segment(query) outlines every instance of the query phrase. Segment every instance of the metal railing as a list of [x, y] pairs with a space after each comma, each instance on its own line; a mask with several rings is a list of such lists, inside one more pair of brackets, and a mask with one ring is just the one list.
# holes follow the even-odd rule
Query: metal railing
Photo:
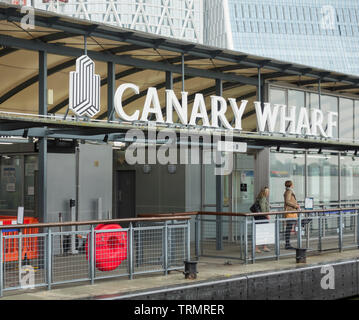
[[[84, 281], [89, 281], [92, 285], [95, 280], [116, 277], [128, 277], [132, 279], [134, 275], [161, 272], [166, 274], [171, 270], [182, 270], [184, 266], [184, 260], [190, 260], [190, 228], [189, 217], [159, 217], [155, 218], [143, 218], [108, 220], [56, 223], [43, 223], [27, 225], [0, 225], [0, 297], [5, 291], [41, 287], [51, 289], [54, 285]], [[38, 232], [30, 234], [23, 234], [22, 229], [30, 227]], [[82, 230], [58, 231], [73, 226]], [[128, 224], [128, 227], [119, 229], [117, 223]], [[16, 251], [16, 257], [8, 254]]]
[[[234, 213], [198, 212], [196, 219], [196, 236], [196, 256], [216, 257], [242, 260], [246, 263], [262, 259], [278, 259], [282, 257], [296, 255], [295, 248], [305, 248], [309, 252], [320, 252], [330, 250], [341, 250], [352, 248], [359, 248], [359, 237], [358, 220], [359, 208], [345, 208], [285, 212], [281, 211], [262, 213]], [[269, 220], [255, 220], [259, 216], [270, 216]], [[285, 218], [285, 214], [296, 214], [297, 218]]]
[[[199, 212], [177, 213], [157, 215], [142, 215], [142, 216], [191, 217], [195, 232], [192, 236], [191, 242], [195, 258], [208, 257], [241, 260], [245, 263], [263, 259], [279, 259], [280, 257], [295, 256], [295, 248], [305, 248], [309, 252], [321, 252], [331, 250], [340, 250], [359, 248], [358, 207], [346, 207], [344, 208], [324, 209], [293, 211], [289, 212], [283, 211], [274, 211], [263, 213], [239, 213], [217, 212]], [[270, 220], [255, 220], [259, 216], [269, 216]], [[286, 214], [296, 214], [297, 218], [286, 218]]]

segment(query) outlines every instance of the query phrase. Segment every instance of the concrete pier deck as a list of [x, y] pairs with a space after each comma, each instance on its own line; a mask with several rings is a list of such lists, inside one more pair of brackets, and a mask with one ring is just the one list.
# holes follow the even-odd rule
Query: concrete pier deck
[[[246, 265], [239, 261], [219, 258], [200, 258], [197, 268], [198, 272], [197, 279], [193, 280], [185, 279], [182, 271], [173, 271], [167, 275], [162, 274], [139, 275], [130, 280], [126, 277], [116, 279], [98, 280], [92, 285], [87, 282], [54, 286], [51, 290], [37, 288], [25, 291], [7, 291], [0, 300], [62, 300], [85, 299], [235, 299], [251, 299], [255, 298], [264, 299], [300, 298], [307, 299], [332, 299], [343, 298], [357, 295], [359, 286], [359, 250], [348, 250], [343, 252], [328, 252], [312, 254], [307, 257], [307, 264], [297, 264], [294, 256], [283, 258], [277, 261], [269, 260], [260, 260], [255, 263]], [[322, 269], [322, 265], [333, 265], [335, 270], [335, 290], [322, 290], [321, 285], [321, 280], [324, 276]], [[207, 290], [198, 290], [202, 287]]]

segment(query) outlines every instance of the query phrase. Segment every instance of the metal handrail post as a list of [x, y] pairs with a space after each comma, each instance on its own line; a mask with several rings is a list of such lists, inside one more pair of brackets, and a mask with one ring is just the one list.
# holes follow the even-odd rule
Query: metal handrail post
[[168, 273], [168, 225], [166, 220], [164, 223], [163, 235], [162, 240], [163, 238], [163, 247], [162, 245], [163, 251], [163, 262], [164, 274], [167, 275]]
[[51, 288], [52, 278], [52, 235], [51, 228], [48, 228], [47, 237], [47, 272], [48, 290], [52, 289]]
[[341, 253], [343, 249], [343, 218], [342, 211], [339, 211], [339, 249]]
[[252, 217], [252, 262], [254, 265], [255, 261], [255, 255], [256, 239], [256, 226], [254, 217]]
[[245, 264], [247, 264], [248, 254], [248, 220], [247, 216], [245, 216], [244, 231], [244, 256]]
[[191, 221], [187, 220], [187, 259], [189, 262], [190, 258], [190, 222]]
[[196, 215], [195, 220], [195, 254], [197, 258], [198, 259], [199, 259], [200, 253], [200, 222], [199, 215]]
[[298, 213], [298, 218], [297, 223], [298, 221], [297, 231], [298, 229], [297, 234], [298, 248], [302, 248], [302, 224], [301, 226], [302, 222], [301, 213]]
[[275, 248], [276, 256], [277, 260], [279, 260], [280, 254], [280, 219], [279, 215], [276, 216], [275, 225]]
[[91, 284], [94, 284], [95, 272], [95, 234], [94, 225], [91, 225], [91, 235], [90, 250], [91, 254], [90, 255], [90, 274]]
[[19, 236], [18, 241], [19, 246], [17, 247], [19, 248], [18, 251], [18, 263], [19, 277], [21, 277], [22, 260], [22, 230], [20, 229], [18, 233]]
[[133, 278], [133, 246], [133, 225], [134, 224], [130, 223], [129, 230], [129, 239], [128, 243], [129, 261], [128, 265], [129, 271], [129, 279], [132, 280]]
[[320, 213], [318, 213], [318, 249], [320, 253], [322, 250], [322, 214]]

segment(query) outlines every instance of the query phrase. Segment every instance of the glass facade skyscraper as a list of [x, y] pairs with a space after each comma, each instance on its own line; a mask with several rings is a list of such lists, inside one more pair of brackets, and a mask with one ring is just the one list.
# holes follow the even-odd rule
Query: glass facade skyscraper
[[[184, 39], [192, 42], [199, 43], [203, 43], [203, 17], [202, 0], [32, 0], [33, 6], [37, 8], [71, 16], [77, 18], [115, 25], [119, 27], [132, 29], [180, 39]], [[28, 6], [31, 0], [23, 0]], [[11, 0], [12, 2], [19, 0]]]
[[225, 0], [221, 1], [213, 0], [205, 0], [204, 5], [204, 43], [210, 45], [237, 50], [256, 55], [315, 67], [345, 73], [359, 75], [359, 0], [353, 0]]

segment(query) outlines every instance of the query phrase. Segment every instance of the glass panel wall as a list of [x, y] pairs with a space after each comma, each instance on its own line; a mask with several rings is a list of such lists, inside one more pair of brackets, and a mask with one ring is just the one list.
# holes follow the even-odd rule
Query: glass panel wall
[[340, 159], [341, 169], [341, 200], [345, 202], [346, 201], [358, 201], [359, 197], [359, 192], [358, 194], [359, 186], [359, 159], [355, 157], [351, 156], [344, 156], [342, 155]]
[[315, 93], [307, 93], [307, 107], [309, 112], [309, 116], [311, 119], [311, 110], [315, 108], [319, 108], [319, 95]]
[[[327, 112], [334, 112], [338, 113], [338, 98], [333, 96], [321, 95], [321, 109], [324, 113], [324, 123], [323, 127], [326, 132], [328, 125], [327, 116]], [[338, 126], [336, 127], [334, 127], [333, 132], [333, 138], [338, 138]], [[336, 124], [340, 123], [338, 117], [334, 117], [334, 120], [338, 123]], [[318, 105], [317, 109], [319, 107], [319, 103]]]
[[[35, 172], [37, 168], [38, 159], [36, 155], [8, 155], [4, 154], [0, 156], [1, 177], [0, 188], [0, 211], [2, 215], [12, 215], [17, 212], [17, 208], [20, 206], [24, 206], [25, 210], [35, 210]], [[27, 212], [27, 216], [31, 216], [31, 212]]]
[[339, 125], [340, 135], [340, 139], [345, 141], [352, 142], [354, 137], [354, 111], [353, 109], [354, 105], [354, 101], [350, 99], [340, 98], [339, 101], [339, 109], [340, 113], [339, 114], [340, 118]]
[[[286, 105], [287, 103], [287, 91], [286, 89], [282, 89], [272, 88], [271, 87], [269, 100], [271, 104], [282, 104]], [[280, 129], [279, 122], [277, 122], [275, 128], [275, 132], [279, 132]]]
[[316, 205], [324, 203], [338, 202], [339, 194], [338, 195], [339, 187], [339, 177], [338, 154], [322, 154], [312, 153], [307, 155], [308, 184], [308, 196], [313, 197]]
[[288, 90], [288, 106], [296, 106], [296, 117], [298, 118], [299, 116], [300, 108], [305, 107], [305, 93], [304, 91], [292, 90]]
[[34, 210], [35, 208], [35, 173], [38, 169], [38, 163], [37, 161], [38, 157], [34, 155], [25, 155], [24, 160], [24, 166], [25, 164], [24, 173], [24, 207], [28, 210]]
[[355, 115], [354, 114], [355, 122], [355, 127], [354, 125], [355, 131], [355, 140], [359, 140], [359, 101], [355, 101], [355, 105], [354, 109]]
[[[22, 160], [21, 156], [15, 155], [2, 155], [0, 160], [1, 164], [1, 172], [0, 195], [1, 195], [0, 202], [0, 209], [17, 209], [17, 207], [22, 205]], [[6, 215], [6, 212], [2, 213]]]
[[[328, 128], [328, 112], [334, 112], [338, 114], [338, 116], [334, 116], [333, 120], [337, 122], [337, 126], [333, 128], [333, 138], [338, 140], [338, 136], [343, 141], [359, 140], [359, 101], [355, 101], [354, 99], [322, 94], [319, 102], [319, 97], [318, 93], [279, 87], [271, 86], [269, 90], [269, 102], [272, 104], [283, 104], [297, 107], [297, 118], [299, 114], [300, 107], [308, 107], [308, 116], [311, 117], [311, 109], [319, 109], [319, 104], [324, 114], [323, 125], [325, 132]], [[277, 121], [276, 130], [274, 131], [279, 131], [279, 125]]]
[[302, 152], [280, 152], [272, 151], [270, 155], [270, 201], [272, 205], [278, 204], [283, 206], [283, 195], [285, 191], [285, 182], [288, 180], [292, 180], [294, 184], [295, 193], [298, 201], [303, 201], [305, 197], [305, 154]]

